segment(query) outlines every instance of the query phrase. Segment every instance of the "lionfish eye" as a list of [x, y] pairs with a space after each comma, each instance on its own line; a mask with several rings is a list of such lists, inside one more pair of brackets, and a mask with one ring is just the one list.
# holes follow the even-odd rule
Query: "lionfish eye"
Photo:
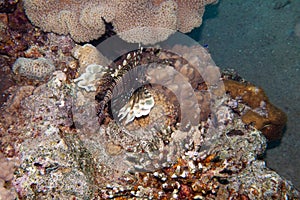
[[96, 93], [95, 99], [98, 101], [102, 101], [104, 98], [106, 94], [104, 93], [98, 93], [97, 95]]

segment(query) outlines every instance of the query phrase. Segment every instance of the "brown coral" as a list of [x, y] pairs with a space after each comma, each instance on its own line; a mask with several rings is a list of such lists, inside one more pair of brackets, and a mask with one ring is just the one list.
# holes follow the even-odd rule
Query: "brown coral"
[[252, 124], [265, 135], [267, 139], [272, 140], [280, 139], [282, 136], [282, 131], [287, 121], [287, 117], [285, 113], [270, 103], [268, 98], [262, 89], [248, 83], [242, 83], [232, 80], [224, 80], [224, 84], [226, 89], [230, 94], [234, 98], [240, 97], [244, 103], [251, 107], [251, 110], [246, 111], [243, 115], [242, 119], [245, 124]]
[[84, 1], [78, 1], [72, 0], [66, 1], [60, 0], [62, 1], [51, 0], [46, 2], [37, 0], [24, 0], [24, 6], [26, 10], [26, 13], [30, 20], [36, 25], [42, 28], [43, 30], [60, 34], [70, 34], [75, 41], [81, 42], [90, 40], [95, 39], [101, 36], [105, 31], [105, 26], [103, 22], [102, 17], [106, 19], [111, 19], [108, 14], [114, 13], [111, 11], [111, 7], [104, 3], [104, 1], [92, 1], [88, 2]]
[[82, 42], [93, 40], [98, 38], [105, 33], [105, 22], [112, 22], [116, 32], [124, 39], [130, 42], [154, 43], [166, 39], [172, 33], [177, 30], [184, 32], [189, 32], [195, 27], [201, 25], [205, 5], [215, 2], [217, 0], [190, 0], [186, 1], [180, 0], [135, 0], [119, 1], [115, 0], [111, 1], [103, 0], [91, 1], [87, 1], [63, 0], [57, 1], [51, 0], [46, 3], [40, 0], [25, 0], [24, 5], [27, 15], [32, 22], [46, 31], [50, 31], [61, 34], [70, 34], [75, 41]]
[[158, 5], [154, 5], [151, 1], [145, 0], [136, 1], [134, 0], [128, 0], [120, 4], [118, 10], [119, 10], [118, 14], [114, 20], [112, 21], [116, 31], [120, 36], [123, 40], [124, 39], [129, 42], [142, 42], [146, 44], [153, 43], [157, 41], [165, 40], [171, 34], [176, 30], [177, 14], [177, 4], [173, 1], [164, 1]]

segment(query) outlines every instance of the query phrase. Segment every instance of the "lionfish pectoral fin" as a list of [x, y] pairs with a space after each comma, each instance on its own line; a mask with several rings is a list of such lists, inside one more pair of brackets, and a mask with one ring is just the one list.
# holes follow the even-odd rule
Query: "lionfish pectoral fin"
[[118, 114], [117, 116], [119, 121], [120, 121], [124, 120], [124, 124], [126, 125], [133, 121], [136, 117], [137, 118], [148, 115], [150, 112], [155, 103], [154, 99], [147, 89], [143, 87], [137, 90], [133, 93], [129, 99], [129, 101], [120, 109]]
[[124, 119], [128, 114], [130, 111], [130, 107], [127, 106], [129, 105], [125, 105], [125, 106], [121, 108], [118, 114], [118, 117], [120, 121]]
[[133, 112], [129, 112], [129, 114], [128, 114], [126, 119], [124, 123], [126, 125], [133, 121], [135, 117], [134, 113]]

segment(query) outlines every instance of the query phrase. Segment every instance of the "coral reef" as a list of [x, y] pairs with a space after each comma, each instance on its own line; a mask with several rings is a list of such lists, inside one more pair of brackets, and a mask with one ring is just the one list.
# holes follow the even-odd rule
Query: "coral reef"
[[[27, 18], [25, 14], [21, 3], [17, 3], [17, 8], [14, 12], [10, 13], [0, 13], [0, 52], [2, 59], [5, 55], [10, 57], [10, 65], [17, 57], [38, 58], [45, 54], [51, 54], [60, 53], [60, 51], [65, 54], [71, 51], [74, 46], [74, 42], [69, 37], [63, 36], [58, 36], [52, 33], [44, 33], [39, 29], [31, 25]], [[11, 3], [14, 1], [10, 1]]]
[[34, 140], [29, 139], [24, 141], [20, 150], [21, 163], [22, 163], [16, 172], [16, 177], [13, 182], [13, 184], [21, 197], [26, 198], [30, 197], [48, 199], [67, 199], [73, 196], [74, 197], [82, 199], [90, 199], [93, 189], [91, 184], [93, 180], [92, 173], [85, 169], [86, 165], [90, 164], [88, 152], [85, 154], [83, 149], [75, 138], [73, 133], [68, 133], [60, 134], [61, 130], [52, 126], [50, 126], [42, 135]]
[[85, 72], [83, 71], [86, 71], [87, 66], [92, 65], [92, 64], [106, 66], [109, 64], [109, 60], [98, 51], [97, 48], [90, 44], [86, 44], [82, 46], [78, 45], [76, 45], [72, 50], [72, 55], [78, 60], [79, 64], [79, 73], [81, 74]]
[[242, 101], [250, 107], [250, 109], [245, 109], [242, 115], [242, 119], [245, 124], [252, 124], [256, 128], [261, 131], [269, 140], [276, 140], [282, 138], [282, 130], [286, 124], [287, 120], [286, 114], [278, 108], [271, 104], [269, 100], [263, 90], [249, 83], [242, 83], [237, 81], [231, 80], [224, 80], [224, 84], [226, 89], [234, 99], [239, 99], [239, 97]]
[[4, 103], [5, 109], [4, 108], [3, 113], [2, 117], [4, 117], [6, 121], [5, 126], [9, 126], [10, 125], [14, 122], [14, 118], [17, 117], [19, 110], [21, 106], [21, 101], [25, 98], [31, 95], [34, 89], [34, 87], [32, 86], [22, 86], [20, 87], [15, 89], [15, 91], [11, 91], [11, 95], [5, 105]]
[[[177, 30], [177, 3], [174, 1], [162, 1], [156, 5], [149, 1], [137, 1], [131, 0], [122, 2], [118, 7], [117, 13], [115, 17], [112, 21], [116, 31], [121, 38], [129, 42], [140, 42], [145, 44], [149, 44], [164, 40], [171, 34]], [[131, 23], [126, 23], [128, 19]]]
[[[33, 76], [35, 79], [29, 79], [19, 75], [25, 72], [23, 68], [17, 77], [13, 72], [12, 66], [19, 57], [24, 57], [23, 60], [25, 59], [29, 62], [30, 59], [46, 59], [59, 69], [65, 71], [69, 79], [75, 77], [78, 65], [77, 63], [70, 53], [75, 44], [71, 38], [67, 36], [59, 36], [53, 33], [45, 33], [36, 27], [32, 26], [25, 14], [22, 7], [22, 3], [17, 3], [20, 1], [9, 1], [1, 1], [7, 7], [11, 6], [11, 13], [0, 13], [0, 78], [1, 79], [0, 88], [1, 95], [0, 100], [0, 106], [2, 106], [9, 96], [14, 93], [14, 89], [10, 90], [17, 84], [24, 85], [37, 85], [44, 81], [43, 75]], [[47, 70], [53, 71], [53, 66], [51, 65]]]
[[13, 72], [18, 75], [26, 77], [26, 78], [35, 79], [41, 80], [46, 77], [52, 74], [52, 73], [55, 69], [55, 66], [48, 60], [44, 58], [33, 59], [25, 58], [22, 57], [17, 59], [12, 68]]
[[[201, 24], [205, 5], [215, 2], [215, 0], [164, 0], [112, 1], [104, 0], [90, 1], [61, 0], [57, 1], [23, 0], [22, 4], [17, 1], [0, 1], [0, 10], [11, 13], [0, 13], [0, 66], [7, 83], [3, 90], [7, 95], [6, 102], [0, 107], [0, 198], [41, 199], [105, 199], [109, 198], [130, 199], [147, 198], [162, 199], [298, 199], [300, 195], [293, 185], [265, 166], [265, 162], [259, 159], [266, 149], [266, 140], [262, 133], [269, 139], [277, 138], [286, 121], [285, 115], [277, 108], [273, 106], [260, 88], [234, 80], [223, 78], [207, 51], [201, 47], [175, 46], [168, 50], [157, 48], [140, 48], [126, 53], [111, 63], [92, 45], [75, 46], [74, 41], [87, 41], [98, 38], [103, 35], [108, 22], [114, 26], [114, 30], [124, 39], [131, 42], [153, 43], [165, 39], [176, 30], [187, 32]], [[45, 33], [30, 24], [23, 12], [23, 4], [32, 23], [45, 31], [49, 31], [70, 36], [59, 36], [53, 33]], [[141, 85], [145, 87], [136, 91]], [[130, 113], [134, 109], [134, 115]]]
[[27, 15], [32, 22], [36, 25], [40, 27], [44, 30], [50, 32], [55, 32], [59, 34], [70, 34], [75, 41], [80, 42], [87, 41], [99, 38], [105, 31], [105, 25], [102, 19], [102, 17], [110, 22], [115, 12], [111, 10], [115, 8], [106, 3], [110, 1], [91, 1], [87, 2], [69, 1], [55, 1], [53, 0], [48, 2], [40, 1], [28, 1], [24, 1], [24, 5]]
[[0, 127], [1, 129], [1, 152], [7, 156], [12, 157], [19, 151], [19, 147], [17, 143], [29, 137], [33, 137], [42, 133], [46, 130], [48, 125], [51, 124], [54, 126], [64, 125], [65, 126], [71, 126], [72, 124], [71, 104], [72, 100], [67, 93], [69, 90], [61, 83], [66, 81], [66, 75], [62, 72], [55, 72], [53, 78], [46, 83], [36, 88], [33, 86], [14, 86], [11, 90], [11, 96], [1, 109]]
[[0, 199], [4, 199], [11, 200], [15, 199], [17, 195], [16, 192], [13, 187], [11, 189], [10, 187], [7, 183], [12, 181], [14, 172], [16, 167], [18, 166], [18, 160], [15, 158], [11, 159], [13, 158], [8, 159], [0, 152], [0, 195]]
[[[27, 50], [24, 53], [24, 57], [28, 59], [28, 65], [31, 58], [31, 64], [34, 64], [34, 60], [37, 61], [42, 61], [43, 65], [37, 67], [39, 71], [44, 71], [50, 75], [54, 70], [60, 70], [66, 72], [68, 79], [72, 79], [76, 77], [78, 69], [79, 68], [78, 63], [71, 54], [72, 51], [75, 46], [75, 44], [71, 38], [67, 36], [59, 36], [53, 33], [48, 33], [43, 37], [47, 40], [41, 45], [36, 45], [36, 44], [29, 46]], [[39, 79], [40, 82], [44, 77]], [[54, 69], [52, 65], [55, 65]], [[51, 66], [46, 66], [49, 65]]]
[[0, 54], [0, 81], [1, 79], [0, 86], [0, 93], [3, 95], [0, 95], [0, 108], [2, 105], [6, 100], [9, 95], [7, 92], [5, 92], [7, 89], [14, 85], [14, 83], [10, 67], [7, 62], [10, 59], [3, 58]]
[[[113, 92], [118, 92], [118, 98], [127, 98], [122, 92], [128, 93], [132, 84], [127, 88], [126, 84], [130, 84], [126, 78], [126, 72], [132, 72], [130, 79], [135, 79], [136, 72], [140, 79], [144, 72], [151, 77], [150, 81], [159, 82], [164, 85], [172, 79], [171, 71], [167, 71], [167, 76], [159, 70], [163, 68], [162, 64], [167, 64], [188, 75], [189, 81], [195, 88], [195, 92], [200, 89], [204, 93], [208, 87], [215, 86], [219, 79], [216, 75], [216, 70], [213, 66], [213, 62], [205, 50], [198, 54], [201, 48], [176, 47], [172, 51], [185, 52], [184, 57], [195, 64], [202, 65], [201, 76], [197, 78], [197, 74], [190, 65], [185, 66], [185, 61], [179, 56], [167, 51], [155, 49], [145, 49], [129, 53], [109, 67], [115, 69], [108, 72], [100, 85], [98, 96], [100, 103], [111, 101], [112, 108], [103, 107], [104, 122], [99, 135], [91, 134], [83, 136], [82, 140], [95, 157], [97, 163], [106, 162], [97, 167], [98, 175], [98, 185], [101, 189], [101, 198], [111, 198], [120, 196], [140, 198], [147, 197], [162, 199], [168, 199], [172, 198], [185, 199], [218, 198], [222, 199], [231, 198], [246, 198], [255, 199], [282, 198], [286, 195], [290, 198], [299, 198], [299, 193], [287, 182], [281, 178], [275, 173], [265, 167], [265, 163], [258, 159], [266, 149], [266, 141], [259, 131], [243, 121], [244, 111], [251, 109], [255, 110], [255, 105], [261, 105], [262, 100], [267, 101], [266, 97], [262, 91], [252, 85], [248, 85], [249, 93], [245, 92], [245, 88], [241, 89], [239, 84], [231, 89], [225, 79], [225, 89], [232, 92], [231, 96], [214, 91], [220, 97], [211, 102], [207, 99], [199, 103], [201, 108], [209, 102], [210, 108], [208, 113], [215, 116], [207, 120], [207, 116], [201, 118], [200, 127], [192, 128], [188, 131], [181, 131], [175, 126], [177, 118], [160, 123], [159, 114], [155, 113], [155, 122], [151, 117], [156, 108], [161, 105], [157, 98], [158, 92], [153, 91], [153, 86], [150, 91], [155, 98], [155, 104], [148, 116], [139, 119], [135, 119], [131, 125], [126, 126], [127, 130], [132, 131], [128, 134], [116, 124], [117, 118], [109, 113], [114, 113]], [[168, 114], [173, 110], [174, 114], [169, 114], [169, 117], [176, 116], [176, 105], [169, 93], [161, 88], [157, 88], [161, 94], [167, 94], [168, 100], [162, 98], [165, 105], [172, 105], [163, 111]], [[193, 141], [193, 147], [186, 149], [185, 156], [181, 155], [179, 159], [170, 166], [166, 163], [176, 157], [181, 149], [172, 142], [179, 136], [179, 146], [188, 146], [189, 141]], [[134, 70], [136, 66], [142, 67], [143, 59], [150, 63], [154, 62], [156, 67], [154, 71], [151, 70], [151, 64], [147, 65], [147, 70]], [[141, 171], [139, 176], [132, 176], [122, 172], [128, 170]], [[157, 129], [153, 132], [147, 128], [149, 124]], [[244, 94], [242, 101], [238, 101], [237, 95]], [[285, 193], [285, 188], [290, 188], [291, 193]], [[263, 188], [268, 188], [268, 192], [263, 192]], [[127, 163], [121, 160], [128, 157]], [[162, 129], [160, 133], [159, 127], [170, 127]], [[157, 142], [162, 139], [165, 143]], [[139, 127], [146, 128], [139, 131]], [[165, 166], [162, 169], [156, 166]], [[204, 78], [209, 81], [204, 83]], [[270, 177], [276, 182], [270, 181]], [[167, 154], [162, 154], [166, 150]]]
[[31, 45], [36, 44], [40, 44], [44, 42], [44, 38], [43, 38], [45, 34], [40, 31], [39, 29], [35, 29], [29, 22], [23, 11], [23, 8], [19, 2], [15, 11], [11, 13], [1, 13], [0, 28], [1, 35], [0, 42], [0, 53], [8, 56], [15, 57], [24, 56], [24, 51]]
[[[222, 92], [220, 76], [215, 75], [218, 71], [210, 56], [204, 48], [196, 47], [175, 46], [172, 51], [153, 48], [140, 49], [125, 54], [108, 66], [105, 74], [98, 83], [98, 99], [107, 95], [112, 101], [106, 100], [108, 104], [123, 99], [110, 96], [107, 91], [114, 85], [123, 94], [128, 89], [124, 85], [127, 72], [131, 69], [135, 76], [145, 72], [153, 78], [150, 82], [160, 82], [169, 87], [152, 86], [147, 88], [155, 102], [148, 115], [133, 119], [128, 125], [122, 127], [111, 113], [109, 105], [104, 107], [105, 122], [101, 125], [98, 121], [95, 108], [98, 104], [95, 100], [96, 92], [87, 92], [82, 89], [78, 90], [76, 84], [68, 81], [67, 74], [61, 71], [55, 71], [52, 78], [37, 87], [33, 86], [15, 86], [10, 89], [12, 95], [2, 109], [0, 124], [1, 155], [11, 158], [18, 156], [21, 160], [13, 176], [11, 168], [5, 171], [9, 174], [9, 185], [1, 183], [5, 190], [2, 194], [17, 193], [19, 198], [48, 198], [67, 199], [71, 198], [88, 199], [127, 198], [180, 199], [226, 199], [230, 198], [243, 199], [265, 199], [300, 198], [300, 194], [290, 183], [268, 168], [259, 157], [264, 153], [266, 146], [266, 139], [252, 124], [247, 125], [242, 121], [245, 110], [261, 111], [249, 105], [263, 106], [257, 101], [246, 102], [246, 94], [240, 100], [238, 96], [241, 89], [240, 82], [236, 87], [240, 89], [237, 93], [234, 87], [231, 95]], [[189, 115], [187, 121], [181, 120], [181, 116], [186, 114], [185, 107], [190, 113], [191, 102], [181, 101], [175, 93], [187, 95], [185, 85], [180, 76], [172, 71], [172, 68], [180, 72], [196, 94], [196, 101], [201, 109], [197, 123], [181, 127], [179, 124], [194, 120], [193, 115]], [[181, 87], [176, 87], [172, 79], [168, 79], [160, 70], [166, 70], [174, 80], [179, 81]], [[267, 101], [265, 95], [259, 91], [257, 99]], [[141, 69], [143, 65], [135, 66], [134, 61], [149, 67], [146, 71]], [[8, 125], [7, 119], [9, 112], [13, 115]], [[196, 71], [195, 65], [202, 66], [200, 71]], [[180, 107], [177, 103], [186, 104]], [[127, 98], [133, 94], [128, 93]], [[252, 98], [252, 92], [248, 99]], [[86, 69], [90, 70], [89, 64]]]
[[124, 39], [130, 42], [136, 42], [153, 43], [164, 40], [172, 33], [177, 30], [184, 32], [188, 32], [202, 23], [202, 17], [205, 5], [215, 2], [217, 0], [202, 0], [198, 1], [192, 0], [187, 1], [179, 0], [170, 0], [166, 1], [158, 0], [148, 1], [142, 0], [136, 1], [132, 0], [122, 1], [112, 1], [102, 0], [83, 2], [61, 0], [48, 2], [32, 0], [25, 0], [24, 5], [27, 15], [34, 25], [41, 27], [45, 31], [49, 31], [61, 34], [70, 34], [73, 39], [78, 42], [85, 42], [98, 38], [105, 33], [105, 22], [109, 22], [113, 24], [115, 31]]
[[[92, 186], [90, 183], [93, 179], [90, 171], [83, 169], [86, 164], [90, 168], [90, 161], [89, 154], [84, 152], [83, 147], [80, 146], [79, 141], [76, 137], [76, 131], [72, 131], [66, 128], [72, 126], [71, 101], [70, 90], [66, 84], [67, 79], [67, 75], [60, 71], [55, 71], [52, 79], [36, 88], [33, 86], [24, 86], [17, 88], [6, 104], [2, 108], [0, 124], [1, 151], [7, 157], [17, 156], [20, 157], [20, 164], [14, 178], [12, 173], [16, 170], [3, 168], [7, 162], [1, 161], [1, 173], [9, 173], [10, 186], [18, 192], [19, 198], [37, 197], [44, 198], [56, 198], [63, 199], [75, 196], [78, 198], [89, 198], [92, 193]], [[1, 195], [5, 195], [4, 191], [0, 187]], [[63, 127], [62, 130], [57, 127]]]

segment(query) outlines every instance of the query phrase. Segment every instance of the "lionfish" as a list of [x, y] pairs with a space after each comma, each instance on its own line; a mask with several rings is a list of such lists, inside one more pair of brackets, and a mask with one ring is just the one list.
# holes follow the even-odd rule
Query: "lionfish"
[[[150, 69], [156, 69], [157, 66], [170, 66], [182, 74], [186, 76], [191, 70], [197, 73], [189, 63], [189, 62], [182, 57], [172, 52], [157, 48], [144, 48], [140, 47], [140, 48], [118, 58], [108, 67], [108, 70], [101, 80], [97, 92], [96, 99], [99, 103], [97, 113], [101, 125], [107, 117], [112, 118], [116, 118], [120, 121], [124, 121], [124, 124], [127, 125], [135, 119], [148, 115], [155, 104], [153, 95], [147, 90], [153, 86], [147, 75], [147, 71]], [[198, 85], [204, 82], [200, 74], [187, 77], [187, 79], [196, 90]], [[178, 101], [176, 105], [179, 111]], [[181, 64], [176, 65], [179, 60]], [[187, 110], [186, 112], [191, 112]]]
[[107, 113], [105, 113], [106, 107], [109, 105], [114, 105], [111, 111], [118, 114], [114, 117], [117, 117], [119, 121], [124, 121], [125, 125], [131, 122], [136, 118], [148, 115], [151, 109], [155, 105], [154, 99], [152, 95], [148, 90], [146, 85], [148, 84], [145, 75], [145, 68], [137, 67], [142, 64], [142, 56], [143, 52], [150, 51], [152, 50], [146, 50], [140, 47], [137, 51], [131, 52], [126, 55], [126, 57], [115, 62], [109, 68], [108, 72], [104, 76], [101, 81], [97, 96], [96, 94], [96, 99], [99, 103], [98, 112], [99, 121], [101, 124], [106, 116], [107, 118]]

